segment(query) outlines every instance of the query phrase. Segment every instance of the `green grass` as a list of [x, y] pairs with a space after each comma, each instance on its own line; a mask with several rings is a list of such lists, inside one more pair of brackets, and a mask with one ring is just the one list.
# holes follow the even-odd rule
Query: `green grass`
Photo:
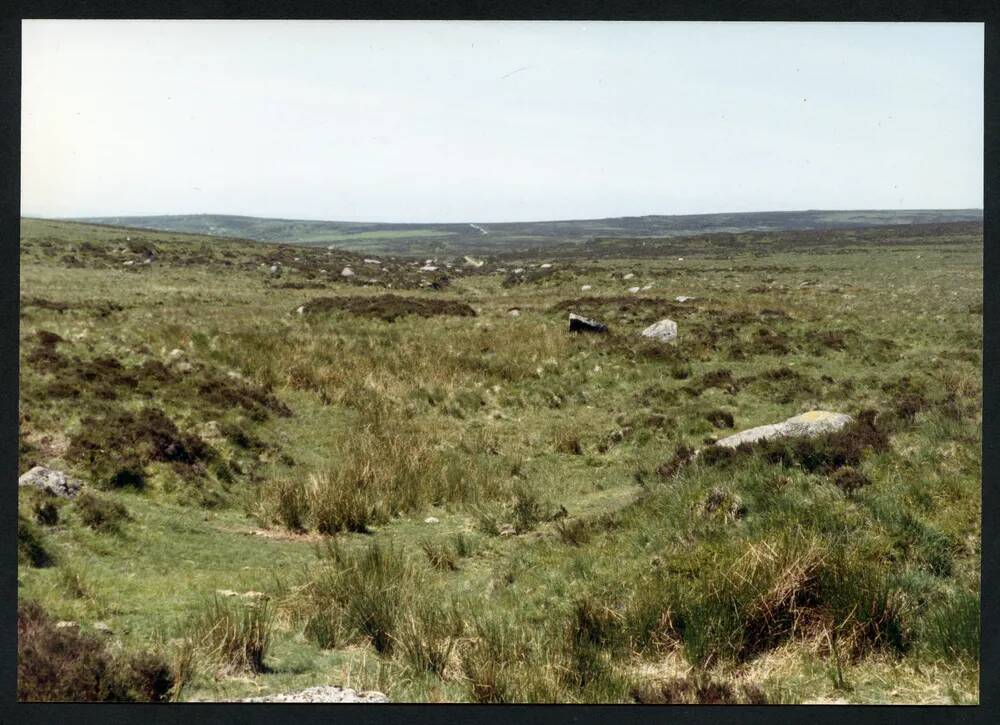
[[[76, 620], [85, 634], [104, 621], [126, 652], [162, 651], [170, 655], [179, 699], [229, 699], [332, 683], [381, 689], [396, 700], [619, 702], [766, 698], [769, 702], [974, 702], [978, 700], [982, 294], [982, 237], [947, 227], [912, 237], [893, 230], [825, 234], [820, 245], [787, 235], [766, 246], [739, 234], [727, 255], [721, 242], [671, 241], [682, 254], [639, 255], [636, 244], [593, 244], [594, 257], [555, 256], [553, 272], [504, 287], [515, 260], [492, 260], [481, 271], [455, 273], [445, 289], [423, 288], [410, 260], [385, 258], [386, 276], [376, 285], [338, 277], [341, 266], [364, 264], [346, 253], [285, 247], [283, 280], [324, 287], [280, 287], [262, 268], [282, 248], [233, 240], [28, 220], [22, 223], [20, 469], [39, 463], [70, 472], [101, 492], [83, 503], [53, 504], [22, 490], [19, 508], [19, 593], [58, 620]], [[826, 452], [783, 447], [710, 464], [711, 456], [661, 476], [674, 451], [815, 408], [847, 412], [880, 411], [889, 433], [887, 446], [851, 448], [848, 468]], [[403, 314], [388, 323], [354, 303], [319, 316], [294, 312], [314, 297], [381, 295], [402, 285], [408, 297], [468, 303], [477, 316]], [[265, 594], [272, 617], [256, 666], [219, 655], [247, 638], [235, 610], [255, 598]], [[633, 334], [664, 316], [679, 322], [679, 343], [665, 350]], [[571, 335], [565, 330], [567, 309], [596, 316], [611, 327], [609, 335]], [[192, 638], [192, 623], [211, 616], [237, 635], [201, 645]], [[109, 486], [116, 472], [135, 468], [143, 485]], [[136, 272], [121, 261], [142, 258], [151, 243], [157, 260]], [[636, 296], [624, 289], [654, 285]]]

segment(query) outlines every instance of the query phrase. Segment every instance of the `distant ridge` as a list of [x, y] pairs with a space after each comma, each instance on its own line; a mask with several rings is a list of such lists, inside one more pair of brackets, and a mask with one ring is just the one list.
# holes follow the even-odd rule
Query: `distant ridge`
[[324, 245], [360, 251], [407, 253], [458, 252], [486, 253], [545, 247], [570, 242], [584, 242], [597, 238], [660, 237], [722, 232], [812, 230], [828, 230], [890, 225], [933, 224], [960, 222], [983, 222], [982, 209], [953, 210], [818, 210], [617, 217], [600, 219], [489, 223], [472, 221], [464, 223], [393, 223], [322, 221], [211, 214], [184, 215], [93, 217], [71, 219], [77, 221], [164, 231], [194, 233], [271, 242]]

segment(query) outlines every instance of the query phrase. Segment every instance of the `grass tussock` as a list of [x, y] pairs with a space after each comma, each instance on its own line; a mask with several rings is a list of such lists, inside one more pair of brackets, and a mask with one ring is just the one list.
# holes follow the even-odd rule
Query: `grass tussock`
[[418, 587], [419, 575], [415, 566], [402, 549], [392, 544], [374, 542], [361, 550], [349, 550], [335, 543], [329, 544], [321, 551], [325, 567], [312, 584], [308, 594], [306, 634], [321, 647], [327, 648], [364, 639], [370, 641], [377, 652], [388, 653], [393, 649], [401, 620], [410, 607]]
[[222, 672], [231, 673], [247, 672], [252, 673], [266, 672], [265, 658], [271, 642], [274, 625], [274, 611], [266, 599], [247, 601], [237, 598], [215, 596], [200, 605], [190, 618], [188, 631], [196, 649], [205, 659], [216, 664]]
[[336, 440], [330, 453], [331, 464], [323, 470], [304, 477], [280, 478], [267, 482], [260, 490], [254, 511], [262, 521], [281, 525], [292, 530], [310, 529], [327, 535], [343, 531], [366, 532], [371, 526], [384, 523], [399, 512], [413, 511], [423, 506], [448, 502], [468, 502], [495, 494], [504, 487], [494, 467], [474, 455], [468, 456], [458, 449], [443, 450], [407, 422], [388, 415], [366, 416], [364, 424]]

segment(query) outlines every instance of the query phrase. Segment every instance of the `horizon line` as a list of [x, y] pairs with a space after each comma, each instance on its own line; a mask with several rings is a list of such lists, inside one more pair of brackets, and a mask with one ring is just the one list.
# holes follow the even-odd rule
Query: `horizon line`
[[927, 207], [905, 208], [874, 208], [821, 208], [799, 209], [775, 209], [744, 211], [664, 213], [628, 214], [613, 216], [494, 221], [477, 220], [473, 221], [386, 221], [274, 216], [257, 216], [246, 214], [215, 212], [206, 212], [142, 214], [112, 214], [77, 216], [48, 216], [21, 212], [19, 217], [55, 221], [70, 221], [83, 222], [96, 219], [130, 219], [156, 217], [186, 217], [211, 216], [295, 222], [322, 222], [362, 224], [409, 225], [459, 225], [475, 223], [482, 224], [534, 224], [579, 221], [597, 221], [613, 219], [630, 219], [653, 217], [721, 216], [739, 214], [775, 214], [837, 212], [958, 212], [963, 211], [984, 213], [984, 207]]

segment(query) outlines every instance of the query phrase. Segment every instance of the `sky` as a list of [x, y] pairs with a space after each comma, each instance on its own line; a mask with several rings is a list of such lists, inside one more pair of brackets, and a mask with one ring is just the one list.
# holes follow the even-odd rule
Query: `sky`
[[154, 21], [24, 20], [22, 27], [22, 215], [57, 217], [216, 213], [288, 218], [393, 222], [488, 222], [594, 218], [637, 215], [816, 209], [980, 208], [983, 204], [983, 24], [328, 21]]

